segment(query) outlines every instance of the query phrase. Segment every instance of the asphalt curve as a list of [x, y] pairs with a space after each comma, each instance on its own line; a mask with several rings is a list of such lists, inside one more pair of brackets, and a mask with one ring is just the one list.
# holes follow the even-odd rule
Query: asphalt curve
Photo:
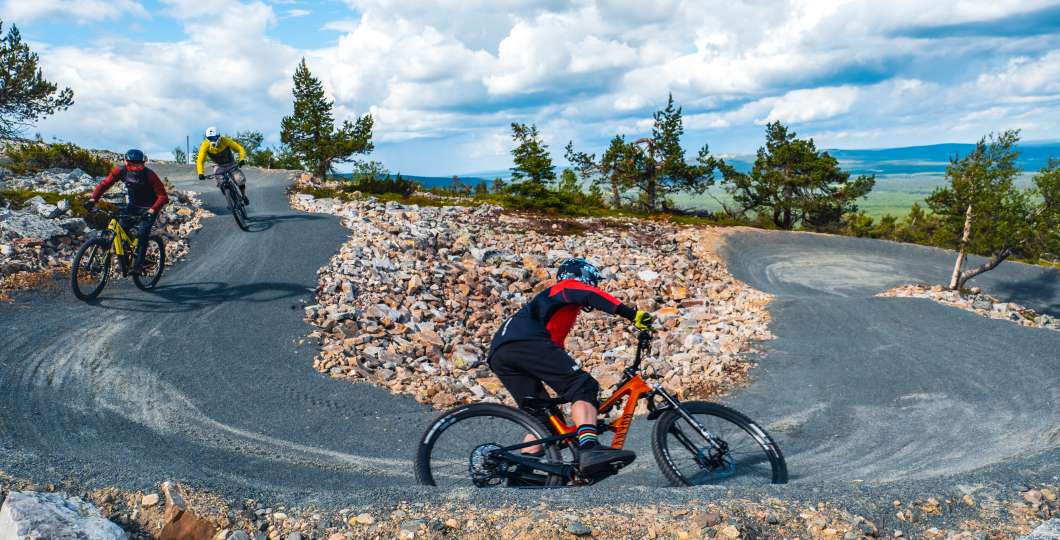
[[149, 486], [162, 479], [175, 478], [237, 494], [273, 493], [294, 496], [345, 492], [354, 488], [412, 482], [406, 452], [395, 453], [392, 448], [410, 448], [426, 421], [424, 407], [377, 389], [331, 380], [312, 371], [313, 344], [303, 341], [309, 329], [302, 320], [304, 303], [313, 301], [317, 273], [349, 235], [334, 217], [292, 211], [284, 195], [288, 173], [248, 172], [251, 232], [240, 232], [214, 186], [195, 182], [186, 168], [171, 168], [161, 171], [180, 186], [205, 192], [205, 203], [216, 213], [193, 238], [191, 257], [167, 270], [155, 292], [141, 292], [125, 279], [110, 285], [95, 304], [77, 301], [65, 286], [59, 293], [24, 293], [12, 304], [0, 306], [0, 469], [44, 482], [72, 478], [89, 485]]
[[[977, 478], [1054, 475], [1060, 472], [1060, 416], [1055, 407], [1060, 395], [1060, 332], [1026, 328], [1007, 321], [993, 320], [923, 299], [877, 298], [875, 294], [899, 284], [915, 282], [943, 283], [954, 261], [952, 252], [889, 242], [808, 234], [745, 232], [730, 236], [723, 252], [735, 277], [776, 296], [769, 306], [776, 340], [762, 343], [765, 354], [753, 374], [754, 384], [730, 397], [731, 404], [762, 420], [779, 440], [795, 479], [889, 481], [966, 476], [965, 481]], [[1056, 315], [1060, 314], [1060, 271], [1008, 262], [974, 282], [993, 294]]]
[[[143, 490], [171, 478], [236, 497], [257, 496], [293, 503], [343, 505], [412, 497], [445, 498], [457, 495], [414, 488], [410, 460], [414, 444], [435, 413], [420, 405], [370, 386], [330, 380], [311, 370], [316, 345], [303, 339], [310, 329], [302, 320], [302, 307], [313, 299], [317, 273], [348, 235], [334, 217], [292, 211], [285, 198], [286, 173], [249, 172], [252, 232], [239, 232], [214, 188], [195, 182], [186, 168], [168, 167], [161, 171], [181, 187], [205, 191], [206, 204], [217, 213], [194, 236], [190, 258], [168, 269], [156, 291], [145, 293], [124, 282], [111, 284], [97, 303], [80, 303], [66, 290], [20, 293], [13, 304], [0, 304], [0, 471], [40, 482], [71, 480], [86, 487], [112, 485]], [[771, 428], [788, 456], [792, 496], [855, 479], [894, 484], [960, 475], [969, 479], [1056, 474], [1060, 431], [1057, 413], [1060, 333], [1027, 329], [1002, 321], [992, 321], [926, 301], [871, 297], [891, 285], [945, 275], [947, 254], [941, 251], [840, 238], [776, 233], [740, 233], [731, 236], [724, 252], [736, 276], [778, 297], [770, 306], [776, 340], [765, 343], [753, 384], [724, 400]], [[595, 500], [649, 501], [704, 496], [703, 490], [656, 490], [664, 483], [651, 458], [647, 422], [636, 421], [629, 445], [641, 456], [624, 475], [593, 490]], [[1060, 304], [1056, 273], [1008, 263], [981, 281], [993, 292], [1055, 314]], [[498, 501], [539, 497], [541, 493], [489, 490]], [[547, 497], [576, 503], [581, 497], [565, 490]]]

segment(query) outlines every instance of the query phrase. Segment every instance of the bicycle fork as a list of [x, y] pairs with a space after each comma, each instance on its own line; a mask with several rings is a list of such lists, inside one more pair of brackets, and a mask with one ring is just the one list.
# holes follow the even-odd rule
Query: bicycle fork
[[[727, 452], [727, 445], [718, 442], [717, 438], [712, 434], [700, 423], [696, 419], [686, 412], [677, 399], [671, 395], [658, 383], [652, 383], [653, 393], [661, 396], [669, 403], [670, 407], [674, 410], [692, 426], [712, 447], [721, 452]], [[673, 432], [675, 437], [690, 451], [694, 453], [698, 453], [698, 448], [684, 434], [678, 430]]]

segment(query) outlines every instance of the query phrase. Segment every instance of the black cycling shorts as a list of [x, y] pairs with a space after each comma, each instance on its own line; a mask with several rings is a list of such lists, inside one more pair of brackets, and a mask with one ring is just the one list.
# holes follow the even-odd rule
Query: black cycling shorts
[[521, 408], [525, 397], [549, 397], [542, 383], [546, 384], [558, 395], [571, 402], [578, 401], [587, 401], [595, 406], [599, 405], [599, 384], [590, 374], [581, 369], [565, 350], [551, 342], [539, 341], [518, 341], [504, 344], [494, 352], [489, 362], [491, 368]]

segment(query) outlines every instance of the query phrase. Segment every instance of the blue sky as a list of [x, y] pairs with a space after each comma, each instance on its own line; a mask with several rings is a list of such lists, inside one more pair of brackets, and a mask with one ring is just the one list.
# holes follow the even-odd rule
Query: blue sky
[[30, 132], [96, 147], [119, 149], [136, 145], [161, 158], [190, 134], [194, 141], [208, 124], [229, 132], [254, 128], [277, 144], [280, 118], [290, 112], [290, 75], [302, 56], [329, 91], [341, 120], [371, 112], [376, 120], [376, 152], [372, 155], [395, 171], [434, 176], [508, 168], [511, 121], [538, 124], [558, 162], [568, 140], [580, 149], [599, 152], [616, 132], [636, 137], [649, 131], [651, 114], [672, 92], [686, 114], [686, 145], [692, 153], [706, 143], [717, 153], [752, 153], [761, 142], [765, 122], [780, 120], [826, 147], [867, 148], [972, 141], [991, 131], [1020, 127], [1026, 139], [1060, 139], [1060, 2], [1035, 0], [846, 2], [799, 0], [749, 3], [699, 0], [576, 0], [440, 0], [433, 2], [382, 0], [211, 0], [0, 0], [0, 15], [7, 26], [15, 22], [40, 55], [47, 77], [75, 89], [76, 106], [41, 122]]

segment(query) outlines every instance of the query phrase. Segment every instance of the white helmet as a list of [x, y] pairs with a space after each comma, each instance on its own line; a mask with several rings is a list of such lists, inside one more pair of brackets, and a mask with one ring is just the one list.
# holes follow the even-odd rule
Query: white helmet
[[205, 134], [205, 138], [210, 141], [211, 145], [216, 146], [218, 143], [220, 138], [220, 134], [217, 128], [213, 126], [206, 128]]

